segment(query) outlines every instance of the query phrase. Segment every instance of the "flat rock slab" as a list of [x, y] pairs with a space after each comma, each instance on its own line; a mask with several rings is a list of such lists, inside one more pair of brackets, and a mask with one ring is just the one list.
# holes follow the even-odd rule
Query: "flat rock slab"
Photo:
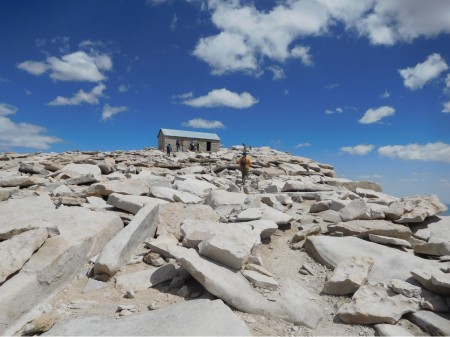
[[228, 215], [234, 210], [240, 210], [244, 204], [246, 199], [247, 199], [247, 195], [242, 193], [230, 192], [225, 191], [221, 190], [212, 190], [208, 195], [205, 200], [205, 204], [210, 206], [217, 212], [222, 215]]
[[399, 294], [397, 294], [379, 285], [373, 286], [363, 286], [352, 296], [352, 302], [343, 304], [338, 310], [339, 318], [346, 323], [355, 324], [373, 324], [382, 323], [395, 324], [405, 313], [412, 312], [419, 310], [418, 302]]
[[378, 334], [376, 335], [381, 336], [415, 336], [409, 332], [409, 331], [402, 327], [397, 325], [385, 324], [375, 324], [374, 328], [375, 328]]
[[324, 286], [322, 290], [325, 294], [342, 295], [351, 294], [357, 291], [360, 286], [364, 285], [367, 280], [367, 277], [374, 263], [372, 258], [368, 257], [353, 257], [349, 259], [341, 262], [336, 267], [333, 273]]
[[107, 200], [107, 204], [111, 205], [117, 208], [124, 210], [133, 214], [136, 214], [140, 209], [149, 204], [157, 204], [159, 205], [168, 203], [168, 201], [163, 200], [146, 196], [128, 195], [113, 193], [109, 195]]
[[328, 185], [322, 184], [316, 184], [308, 182], [296, 181], [287, 181], [280, 191], [285, 192], [306, 192], [327, 191], [333, 191], [336, 190], [332, 187]]
[[254, 231], [259, 232], [261, 238], [267, 238], [269, 237], [277, 231], [279, 227], [278, 226], [275, 221], [271, 220], [253, 220], [255, 221], [242, 222], [239, 224], [244, 225], [249, 225]]
[[370, 208], [363, 199], [356, 199], [352, 201], [347, 205], [338, 211], [343, 222], [354, 220], [368, 220], [372, 219], [371, 209]]
[[351, 220], [353, 221], [341, 222], [336, 224], [328, 225], [328, 231], [333, 232], [337, 231], [341, 232], [346, 236], [355, 236], [366, 239], [368, 238], [369, 234], [379, 235], [397, 238], [407, 240], [411, 237], [411, 230], [407, 226], [395, 224], [389, 221], [383, 220]]
[[273, 277], [265, 275], [257, 271], [251, 270], [242, 270], [241, 272], [253, 285], [257, 287], [262, 288], [273, 290], [276, 290], [278, 287], [278, 283]]
[[418, 280], [423, 287], [435, 293], [446, 296], [450, 296], [450, 274], [442, 272], [441, 270], [436, 267], [428, 266], [424, 266], [424, 267], [411, 270], [411, 274], [413, 275], [416, 280]]
[[99, 167], [97, 165], [87, 164], [76, 164], [72, 163], [67, 165], [61, 169], [61, 172], [68, 174], [68, 175], [75, 174], [75, 176], [80, 175], [85, 175], [89, 174], [96, 175], [101, 175], [101, 171]]
[[393, 279], [399, 279], [405, 281], [412, 278], [410, 271], [416, 268], [421, 268], [425, 265], [438, 265], [438, 263], [433, 261], [424, 259], [392, 248], [353, 237], [312, 236], [307, 239], [304, 246], [306, 250], [313, 258], [331, 268], [335, 268], [338, 263], [355, 256], [367, 256], [373, 258], [374, 264], [368, 276], [368, 281], [381, 282]]
[[20, 269], [31, 256], [35, 250], [39, 249], [48, 237], [48, 233], [46, 228], [38, 228], [24, 232], [8, 240], [0, 242], [0, 284], [4, 282], [6, 278]]
[[181, 221], [188, 219], [195, 220], [204, 220], [216, 222], [219, 221], [219, 216], [209, 205], [202, 205], [186, 204], [178, 202], [174, 203], [171, 203], [159, 206], [159, 221], [156, 233], [157, 237], [164, 234], [172, 234], [180, 240], [182, 236], [180, 230]]
[[8, 176], [6, 177], [0, 177], [0, 187], [26, 187], [34, 185], [44, 184], [47, 180], [43, 178], [31, 176], [32, 177], [26, 176]]
[[88, 188], [87, 193], [92, 196], [108, 196], [113, 193], [127, 194], [132, 195], [144, 195], [148, 194], [150, 183], [145, 180], [126, 179], [125, 180], [106, 182], [97, 183], [92, 185]]
[[96, 255], [107, 242], [124, 226], [118, 215], [98, 212], [93, 212], [81, 207], [73, 207], [69, 208], [62, 206], [58, 209], [42, 209], [38, 212], [24, 212], [24, 208], [19, 208], [11, 218], [15, 220], [14, 225], [20, 228], [30, 224], [42, 227], [59, 228], [60, 234], [47, 239], [37, 252], [35, 252], [18, 273], [4, 283], [0, 288], [0, 326], [0, 334], [12, 335], [24, 324], [23, 315], [39, 304], [46, 300], [68, 281], [73, 279], [78, 271], [92, 256]]
[[422, 254], [441, 256], [450, 255], [450, 216], [442, 216], [440, 217], [432, 217], [423, 222], [412, 227], [415, 236], [428, 242], [427, 243], [421, 244], [417, 244], [413, 246], [415, 252]]
[[[10, 238], [25, 231], [39, 227], [51, 227], [51, 219], [55, 213], [56, 209], [54, 204], [49, 196], [39, 196], [41, 197], [36, 197], [20, 199], [11, 199], [1, 203], [0, 206], [0, 214], [2, 215], [0, 218], [0, 240], [5, 240]], [[23, 212], [24, 208], [28, 211]]]
[[282, 285], [280, 291], [280, 295], [276, 302], [271, 302], [254, 289], [240, 272], [232, 270], [210, 261], [202, 257], [193, 249], [189, 249], [178, 246], [169, 246], [168, 250], [189, 273], [211, 293], [241, 311], [265, 316], [282, 318], [294, 323], [312, 328], [315, 328], [324, 314], [320, 301], [317, 297], [292, 282], [286, 281], [286, 285]]
[[141, 314], [137, 314], [119, 319], [100, 316], [89, 316], [69, 319], [58, 323], [43, 335], [54, 336], [172, 336], [251, 336], [250, 332], [245, 323], [239, 316], [235, 314], [220, 300], [202, 300], [184, 302]]
[[446, 314], [437, 314], [433, 312], [425, 310], [421, 310], [414, 313], [408, 314], [408, 319], [415, 324], [431, 335], [450, 336], [450, 315]]
[[410, 248], [411, 246], [410, 242], [402, 239], [395, 238], [384, 236], [373, 234], [369, 234], [369, 240], [376, 243], [387, 245], [397, 246]]
[[156, 285], [160, 283], [171, 279], [176, 276], [177, 273], [174, 265], [170, 264], [167, 264], [158, 268], [152, 268], [124, 275], [120, 275], [116, 277], [116, 288], [125, 294], [128, 291], [132, 291], [136, 292], [145, 290]]
[[261, 220], [270, 220], [274, 221], [279, 225], [284, 225], [288, 224], [294, 220], [294, 218], [286, 213], [282, 212], [264, 204], [263, 205], [262, 203], [261, 208], [263, 212], [261, 218]]
[[200, 197], [204, 197], [209, 194], [210, 191], [218, 189], [216, 188], [218, 187], [214, 185], [205, 181], [200, 180], [196, 179], [186, 179], [184, 180], [178, 181], [174, 183], [174, 187], [175, 187], [180, 191], [188, 192], [196, 195]]
[[20, 188], [14, 187], [4, 188], [0, 187], [0, 202], [7, 200], [11, 195], [20, 190], [18, 189]]

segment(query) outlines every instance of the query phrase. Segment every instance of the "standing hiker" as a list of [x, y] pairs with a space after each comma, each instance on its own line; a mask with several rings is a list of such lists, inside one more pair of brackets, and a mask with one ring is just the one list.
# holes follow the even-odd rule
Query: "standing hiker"
[[246, 178], [248, 177], [250, 165], [251, 165], [251, 161], [249, 157], [246, 152], [243, 152], [242, 157], [237, 160], [237, 164], [239, 165], [242, 176], [242, 184], [244, 185]]
[[172, 151], [172, 147], [170, 143], [169, 143], [166, 148], [167, 154], [170, 158], [170, 155]]
[[176, 151], [179, 152], [180, 150], [180, 140], [178, 139], [176, 139]]

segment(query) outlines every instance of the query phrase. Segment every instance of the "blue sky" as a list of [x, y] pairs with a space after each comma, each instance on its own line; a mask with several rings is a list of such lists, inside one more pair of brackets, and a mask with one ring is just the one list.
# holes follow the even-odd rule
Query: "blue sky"
[[6, 0], [0, 2], [0, 41], [3, 47], [0, 57], [0, 151], [32, 152], [41, 151], [143, 149], [157, 144], [156, 136], [160, 128], [182, 129], [217, 133], [226, 147], [243, 143], [255, 146], [266, 146], [333, 165], [339, 177], [355, 180], [365, 179], [380, 183], [386, 192], [397, 196], [437, 194], [446, 204], [450, 202], [450, 0], [395, 0], [365, 1], [343, 0], [228, 1], [210, 0], [109, 0], [45, 1]]

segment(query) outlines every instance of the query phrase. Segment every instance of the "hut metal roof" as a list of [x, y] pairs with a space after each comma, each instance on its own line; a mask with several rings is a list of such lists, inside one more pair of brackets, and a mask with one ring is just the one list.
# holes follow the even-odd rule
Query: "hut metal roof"
[[212, 133], [197, 132], [180, 130], [166, 129], [160, 129], [158, 136], [158, 138], [160, 133], [161, 133], [165, 136], [193, 139], [200, 139], [215, 140], [220, 141], [219, 135]]

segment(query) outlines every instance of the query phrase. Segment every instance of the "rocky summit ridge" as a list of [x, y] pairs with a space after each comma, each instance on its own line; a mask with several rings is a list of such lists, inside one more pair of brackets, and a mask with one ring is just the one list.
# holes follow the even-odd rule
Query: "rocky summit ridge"
[[215, 153], [175, 152], [172, 157], [154, 149], [130, 151], [72, 151], [61, 153], [0, 153], [0, 335], [269, 335], [450, 335], [450, 217], [438, 215], [448, 209], [435, 195], [399, 198], [384, 193], [377, 183], [337, 178], [333, 166], [265, 147], [251, 149], [252, 166], [248, 180], [242, 186], [236, 161], [243, 149], [235, 146]]

